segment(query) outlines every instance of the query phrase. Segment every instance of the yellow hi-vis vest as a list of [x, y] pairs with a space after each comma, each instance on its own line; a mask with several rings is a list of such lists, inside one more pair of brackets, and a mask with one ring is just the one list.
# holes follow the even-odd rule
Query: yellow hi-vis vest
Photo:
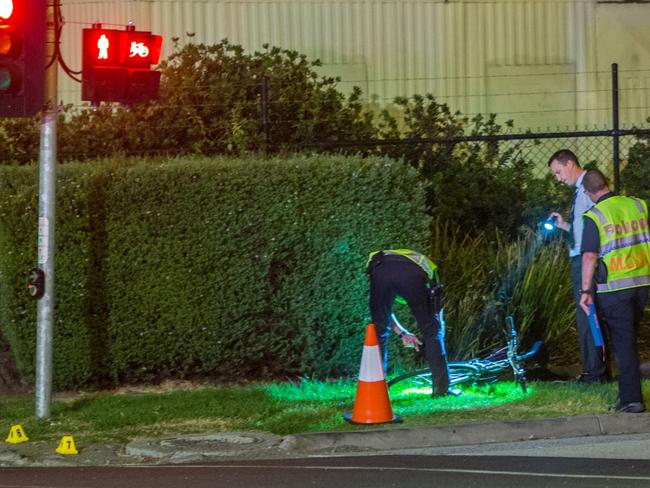
[[607, 270], [607, 282], [597, 284], [597, 292], [600, 293], [650, 285], [650, 235], [647, 204], [642, 200], [630, 197], [620, 196], [613, 196], [597, 204], [584, 214], [595, 222], [599, 230], [600, 244], [599, 256]]
[[[427, 256], [408, 249], [398, 249], [394, 250], [388, 250], [380, 251], [387, 255], [399, 255], [407, 258], [422, 268], [425, 272], [430, 280], [434, 278], [439, 282], [437, 267]], [[372, 259], [379, 251], [370, 253], [367, 264], [369, 264]]]

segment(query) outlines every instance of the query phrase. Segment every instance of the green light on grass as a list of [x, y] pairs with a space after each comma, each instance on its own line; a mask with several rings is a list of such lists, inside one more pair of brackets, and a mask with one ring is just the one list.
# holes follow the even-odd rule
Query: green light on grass
[[514, 382], [503, 381], [489, 384], [477, 385], [459, 385], [462, 393], [460, 397], [447, 396], [431, 401], [432, 387], [424, 386], [407, 385], [401, 390], [397, 384], [389, 392], [394, 409], [401, 415], [406, 416], [410, 410], [412, 414], [418, 412], [423, 408], [429, 408], [433, 405], [439, 406], [440, 410], [453, 409], [480, 409], [494, 407], [508, 403], [520, 401], [534, 394], [535, 388], [529, 385], [526, 392], [522, 390], [520, 385]]
[[[457, 385], [463, 394], [459, 397], [449, 396], [438, 399], [431, 400], [432, 389], [430, 385], [414, 384], [396, 384], [389, 389], [389, 395], [394, 409], [401, 415], [429, 413], [432, 409], [438, 411], [462, 409], [467, 410], [488, 408], [519, 401], [535, 394], [535, 385], [528, 385], [528, 389], [525, 394], [519, 385], [513, 381], [500, 381], [495, 383], [479, 385]], [[336, 381], [321, 381], [305, 378], [300, 381], [269, 385], [263, 388], [271, 397], [280, 402], [304, 403], [315, 408], [319, 405], [343, 402], [350, 405], [354, 402], [357, 386], [356, 380], [350, 379], [343, 379]]]
[[401, 394], [404, 395], [429, 395], [429, 397], [432, 393], [432, 388], [425, 387], [423, 388], [409, 388], [402, 390]]

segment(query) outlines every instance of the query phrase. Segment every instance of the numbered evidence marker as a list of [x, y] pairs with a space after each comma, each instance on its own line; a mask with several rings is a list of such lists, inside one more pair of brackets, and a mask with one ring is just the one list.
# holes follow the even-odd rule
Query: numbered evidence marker
[[71, 454], [79, 454], [75, 446], [74, 440], [72, 436], [63, 436], [56, 450], [58, 454], [66, 455]]
[[28, 441], [29, 439], [23, 429], [21, 425], [13, 425], [10, 430], [9, 434], [5, 442], [15, 444]]

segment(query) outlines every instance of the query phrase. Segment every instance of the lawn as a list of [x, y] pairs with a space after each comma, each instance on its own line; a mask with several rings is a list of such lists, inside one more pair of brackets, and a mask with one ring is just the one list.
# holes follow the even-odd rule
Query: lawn
[[[55, 440], [64, 435], [72, 435], [87, 442], [125, 442], [137, 437], [163, 436], [173, 434], [224, 431], [264, 431], [282, 435], [305, 432], [332, 431], [370, 428], [363, 425], [351, 425], [342, 420], [342, 413], [352, 410], [356, 389], [354, 380], [327, 382], [306, 379], [298, 382], [217, 386], [180, 383], [153, 388], [126, 388], [105, 392], [54, 395], [51, 418], [36, 419], [33, 394], [0, 398], [0, 435], [6, 435], [13, 424], [21, 424], [31, 440]], [[557, 382], [531, 382], [526, 393], [513, 383], [501, 382], [484, 386], [464, 387], [462, 397], [430, 398], [430, 390], [416, 391], [393, 386], [390, 391], [393, 411], [403, 419], [403, 424], [390, 424], [383, 427], [446, 424], [455, 424], [606, 413], [608, 405], [616, 401], [616, 384], [586, 386]], [[646, 397], [650, 392], [650, 383], [644, 382]]]

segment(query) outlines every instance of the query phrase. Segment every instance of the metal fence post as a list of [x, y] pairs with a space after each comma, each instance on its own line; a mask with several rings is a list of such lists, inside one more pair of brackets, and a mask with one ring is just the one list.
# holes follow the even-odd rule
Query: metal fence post
[[620, 137], [619, 124], [619, 111], [618, 88], [618, 67], [616, 62], [611, 65], [612, 89], [612, 109], [613, 123], [612, 127], [613, 149], [613, 163], [614, 185], [614, 191], [617, 195], [620, 191], [620, 170], [619, 165], [620, 161], [619, 148]]
[[270, 138], [269, 122], [268, 117], [268, 78], [264, 75], [261, 81], [261, 107], [262, 123], [264, 134], [264, 152], [266, 153], [268, 146]]

